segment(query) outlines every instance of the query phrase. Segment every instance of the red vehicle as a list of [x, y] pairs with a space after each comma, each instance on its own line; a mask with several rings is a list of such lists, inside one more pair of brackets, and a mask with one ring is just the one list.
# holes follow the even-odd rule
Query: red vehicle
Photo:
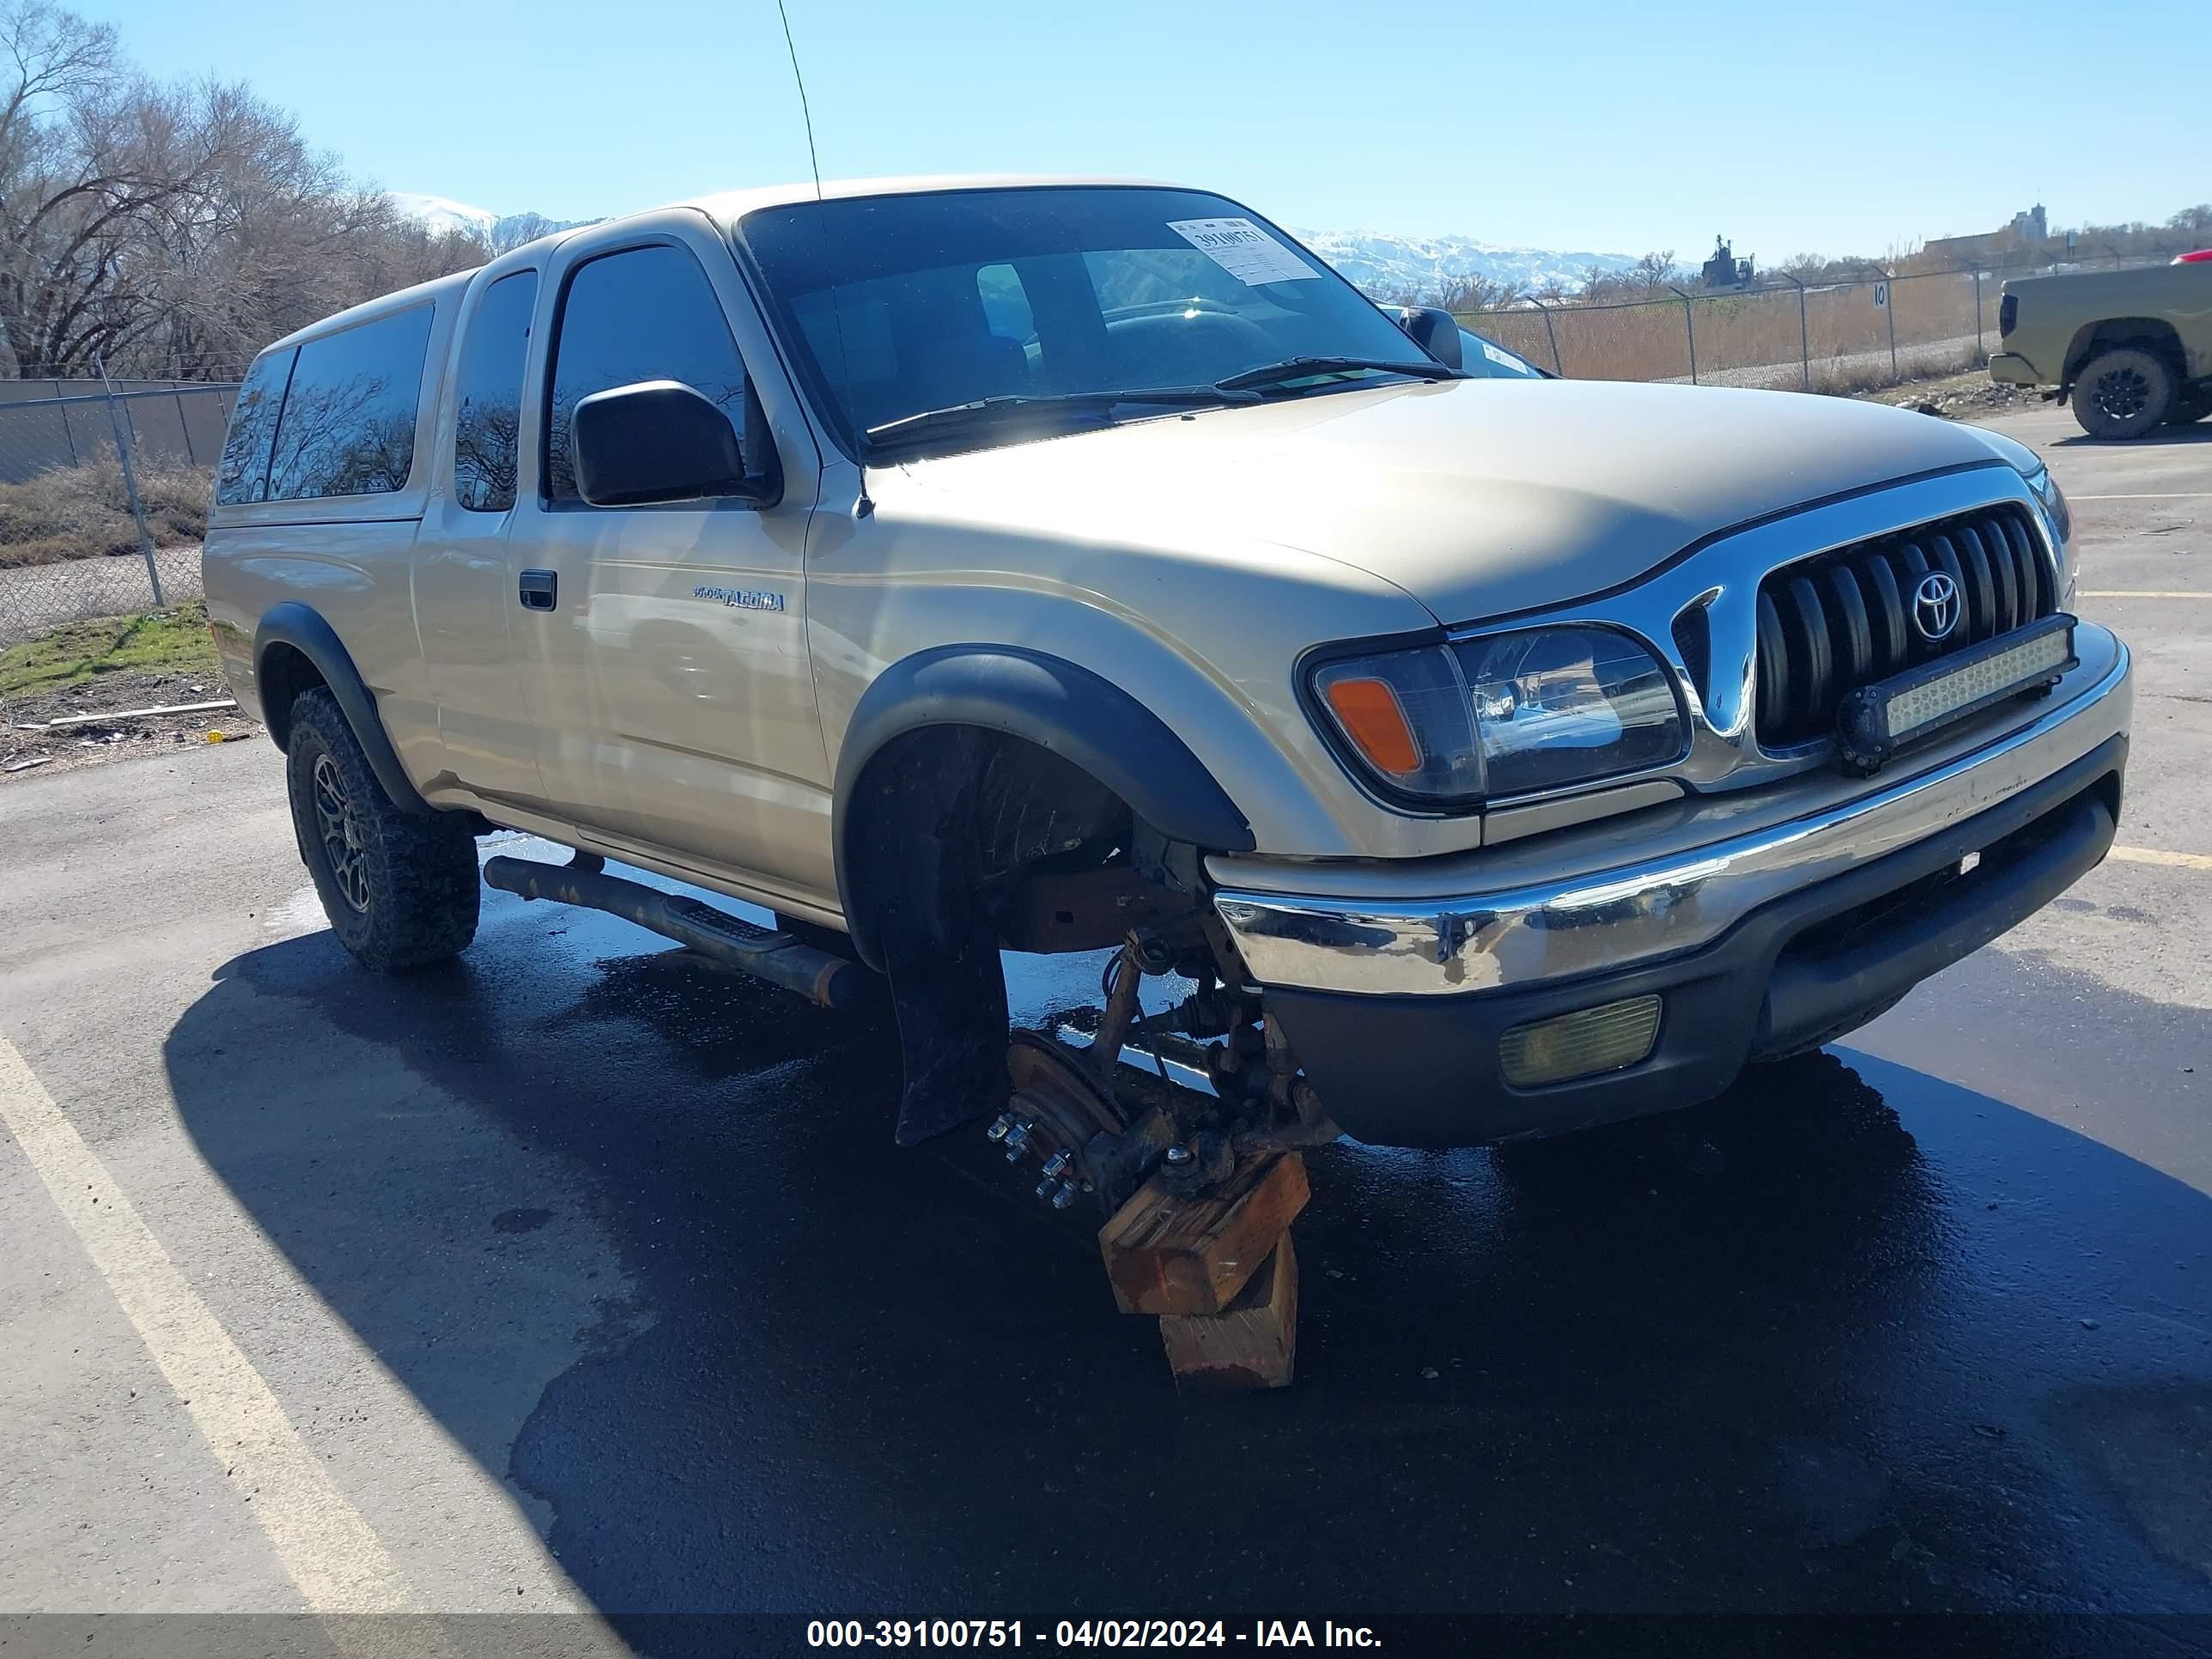
[[2172, 263], [2178, 264], [2212, 263], [2212, 247], [2185, 252], [2177, 256]]

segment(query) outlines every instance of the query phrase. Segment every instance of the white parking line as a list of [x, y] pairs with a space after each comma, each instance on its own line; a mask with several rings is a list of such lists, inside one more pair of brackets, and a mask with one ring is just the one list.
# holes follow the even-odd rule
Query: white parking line
[[429, 1621], [358, 1620], [342, 1616], [404, 1612], [415, 1603], [390, 1553], [302, 1440], [270, 1389], [187, 1281], [100, 1159], [60, 1110], [13, 1044], [0, 1036], [0, 1116], [41, 1178], [54, 1201], [267, 1538], [311, 1611], [331, 1618], [325, 1626], [337, 1645], [350, 1651], [390, 1653], [396, 1648], [451, 1651]]
[[2076, 597], [2087, 599], [2212, 599], [2212, 592], [2130, 590], [2081, 591]]
[[2114, 845], [2109, 850], [2109, 856], [2118, 860], [2196, 870], [2212, 871], [2212, 855], [2127, 847]]
[[2212, 491], [2203, 492], [2154, 492], [2082, 495], [2069, 494], [2068, 501], [2157, 500], [2173, 499], [2212, 499]]

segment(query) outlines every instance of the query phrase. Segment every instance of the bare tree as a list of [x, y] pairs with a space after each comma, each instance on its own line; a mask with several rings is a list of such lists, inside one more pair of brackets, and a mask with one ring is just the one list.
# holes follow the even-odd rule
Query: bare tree
[[1437, 304], [1455, 313], [1481, 313], [1504, 309], [1519, 301], [1525, 291], [1522, 285], [1508, 279], [1493, 279], [1476, 273], [1449, 280]]
[[101, 361], [120, 372], [183, 378], [231, 376], [270, 338], [373, 295], [482, 262], [489, 250], [465, 234], [434, 235], [348, 178], [337, 159], [308, 145], [293, 118], [238, 82], [158, 83], [136, 72], [119, 57], [113, 32], [38, 0], [0, 0], [0, 370], [80, 374]]

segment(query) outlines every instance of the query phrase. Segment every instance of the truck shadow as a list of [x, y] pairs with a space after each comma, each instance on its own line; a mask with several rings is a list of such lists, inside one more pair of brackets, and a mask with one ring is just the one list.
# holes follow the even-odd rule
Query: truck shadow
[[310, 1285], [537, 1521], [582, 1591], [651, 1651], [729, 1650], [713, 1626], [659, 1617], [768, 1611], [1242, 1616], [1252, 1611], [1835, 1609], [2124, 1605], [2212, 1612], [2212, 1583], [2180, 1562], [2212, 1537], [2212, 1498], [2145, 1528], [2125, 1477], [2074, 1450], [2065, 1423], [2108, 1421], [2080, 1392], [2154, 1378], [2174, 1399], [2173, 1436], [2212, 1400], [2203, 1284], [2212, 1204], [2191, 1187], [2039, 1116], [1899, 1065], [1826, 1053], [1770, 1070], [1696, 1113], [1501, 1153], [1409, 1153], [1340, 1145], [1312, 1157], [1316, 1200], [1296, 1233], [1304, 1273], [1300, 1382], [1284, 1394], [1224, 1401], [1176, 1397], [1148, 1323], [1116, 1315], [1089, 1240], [941, 1146], [902, 1154], [889, 1141], [899, 1076], [894, 1031], [627, 951], [618, 925], [500, 900], [462, 963], [406, 980], [371, 979], [319, 932], [234, 959], [166, 1040], [173, 1097], [203, 1156]]
[[2182, 426], [2166, 425], [2134, 439], [2101, 439], [2081, 434], [2052, 441], [2052, 448], [2086, 447], [2123, 449], [2159, 448], [2212, 443], [2212, 423], [2201, 422]]

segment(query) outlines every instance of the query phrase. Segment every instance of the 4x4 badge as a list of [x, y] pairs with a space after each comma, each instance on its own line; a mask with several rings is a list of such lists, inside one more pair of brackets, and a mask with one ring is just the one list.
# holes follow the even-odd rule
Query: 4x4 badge
[[1961, 612], [1957, 583], [1947, 574], [1937, 572], [1925, 575], [1915, 590], [1913, 617], [1916, 628], [1930, 643], [1942, 641], [1955, 629]]

